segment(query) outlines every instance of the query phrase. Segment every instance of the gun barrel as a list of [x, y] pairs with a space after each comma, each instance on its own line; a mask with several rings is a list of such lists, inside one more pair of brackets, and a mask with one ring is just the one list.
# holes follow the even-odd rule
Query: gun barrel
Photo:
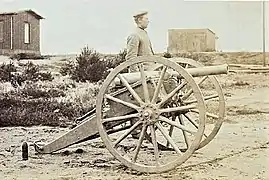
[[228, 72], [228, 65], [226, 64], [222, 65], [208, 66], [207, 66], [196, 68], [192, 68], [186, 69], [187, 71], [188, 72], [194, 77], [204, 76], [213, 75], [227, 74]]
[[[194, 68], [187, 68], [186, 71], [192, 75], [194, 77], [206, 76], [213, 75], [227, 74], [228, 72], [228, 65], [226, 64], [222, 65], [207, 66]], [[125, 73], [121, 74], [129, 83], [134, 83], [140, 80], [141, 78], [140, 72], [133, 72], [129, 73]], [[160, 73], [159, 71], [145, 71], [145, 73], [147, 77], [151, 77], [152, 79], [157, 78], [159, 77]], [[176, 76], [180, 78], [181, 76], [175, 71], [171, 71], [167, 72], [167, 75], [172, 75]], [[117, 76], [114, 81], [115, 85], [121, 85], [121, 82], [119, 78]]]

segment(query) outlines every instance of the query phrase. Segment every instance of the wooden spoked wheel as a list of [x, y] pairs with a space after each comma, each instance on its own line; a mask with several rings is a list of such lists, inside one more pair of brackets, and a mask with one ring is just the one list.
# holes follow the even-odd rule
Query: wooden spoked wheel
[[[110, 72], [103, 84], [97, 97], [96, 113], [97, 123], [100, 135], [106, 147], [114, 157], [128, 167], [141, 172], [154, 173], [164, 172], [173, 169], [186, 161], [194, 152], [197, 149], [204, 134], [205, 122], [205, 108], [204, 99], [199, 87], [189, 73], [176, 63], [161, 57], [139, 57], [123, 63]], [[198, 128], [188, 128], [181, 124], [173, 120], [169, 114], [176, 112], [178, 113], [188, 111], [194, 108], [198, 113]], [[183, 106], [179, 104], [170, 108], [165, 106], [187, 85], [193, 92], [196, 102], [191, 105]], [[189, 148], [183, 152], [179, 148], [182, 143], [182, 139], [178, 139], [178, 136], [171, 137], [166, 131], [164, 127], [170, 125], [176, 129], [190, 134]], [[181, 84], [175, 88], [162, 99], [159, 98], [162, 90], [163, 82], [171, 78], [170, 73], [173, 73], [181, 76]], [[136, 86], [130, 83], [130, 76], [121, 73], [127, 68], [134, 65], [139, 68], [139, 72], [135, 73], [139, 75], [140, 86]], [[155, 65], [160, 65], [161, 70], [154, 75], [145, 69], [145, 66], [151, 63]], [[172, 151], [163, 151], [159, 149], [157, 143], [166, 140], [172, 147]], [[118, 124], [120, 126], [125, 123], [126, 130], [117, 132], [112, 134], [108, 132], [112, 127], [116, 129]], [[122, 87], [115, 92], [110, 89], [115, 86], [116, 81], [120, 81]], [[131, 134], [136, 130], [140, 137], [136, 140]], [[151, 141], [147, 141], [145, 137], [146, 133], [151, 135]], [[156, 86], [152, 86], [151, 80], [157, 81]], [[132, 78], [136, 75], [131, 75]]]
[[[204, 97], [206, 108], [206, 122], [205, 131], [201, 142], [198, 148], [199, 149], [205, 146], [212, 141], [219, 131], [221, 127], [224, 120], [225, 112], [225, 101], [222, 89], [220, 84], [215, 76], [205, 76], [201, 77], [193, 77], [202, 92]], [[187, 122], [198, 128], [197, 120], [198, 116], [197, 115], [197, 110], [193, 109], [184, 113], [180, 113], [174, 118], [179, 120], [182, 123]], [[194, 60], [186, 58], [170, 58], [171, 61], [175, 62], [180, 65], [185, 69], [190, 68], [196, 68], [203, 67], [204, 65]], [[193, 91], [189, 88], [185, 87], [181, 92], [182, 95], [181, 98], [182, 103], [186, 105], [190, 105], [196, 101], [193, 95]], [[166, 145], [160, 143], [159, 146], [163, 148], [170, 148]], [[173, 129], [172, 125], [168, 130], [171, 135], [172, 133]], [[155, 69], [159, 68], [157, 64], [151, 69]], [[189, 138], [187, 134], [184, 134], [185, 138]]]

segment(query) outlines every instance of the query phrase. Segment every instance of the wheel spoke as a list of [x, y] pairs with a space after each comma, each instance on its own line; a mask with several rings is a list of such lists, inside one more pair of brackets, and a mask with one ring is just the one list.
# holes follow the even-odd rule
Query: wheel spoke
[[159, 94], [161, 87], [162, 83], [163, 85], [163, 80], [165, 73], [167, 69], [166, 65], [165, 68], [164, 66], [161, 72], [160, 77], [158, 81], [157, 86], [155, 89], [153, 97], [151, 102], [154, 103], [156, 103], [157, 98]]
[[143, 64], [140, 64], [139, 66], [141, 77], [143, 89], [145, 101], [147, 103], [151, 102], [150, 101], [149, 94], [147, 85], [146, 76], [144, 71], [144, 67]]
[[165, 103], [171, 98], [181, 89], [186, 85], [188, 84], [185, 82], [183, 83], [177, 87], [164, 98], [161, 102], [157, 104], [159, 107]]
[[121, 136], [113, 143], [113, 147], [115, 147], [124, 139], [139, 125], [141, 124], [141, 121], [137, 121], [132, 127], [125, 132], [123, 132], [125, 133], [121, 135], [123, 136]]
[[[207, 116], [217, 119], [219, 118], [219, 116], [212, 113], [210, 113], [206, 112], [206, 116]], [[199, 113], [199, 110], [197, 109], [190, 109], [191, 112]]]
[[210, 76], [204, 76], [203, 78], [199, 80], [197, 84], [200, 85]]
[[[205, 96], [204, 98], [205, 102], [207, 100], [209, 100], [220, 97], [217, 95], [219, 94], [212, 94], [214, 95]], [[196, 100], [191, 100], [189, 101], [185, 101], [182, 103], [187, 104], [195, 103], [198, 101]]]
[[193, 131], [189, 129], [185, 126], [175, 123], [177, 122], [172, 121], [167, 118], [163, 116], [160, 116], [160, 120], [167, 123], [180, 129], [194, 135], [196, 132]]
[[159, 130], [160, 130], [163, 135], [167, 140], [168, 142], [169, 140], [169, 142], [178, 154], [181, 154], [181, 152], [174, 141], [173, 140], [166, 132], [163, 127], [158, 121], [156, 124], [156, 125]]
[[[183, 95], [182, 100], [185, 100], [189, 98], [193, 92], [193, 91], [191, 88], [187, 93]], [[209, 76], [205, 76], [201, 79], [200, 80], [197, 84], [198, 85], [199, 85], [205, 81], [208, 77]]]
[[106, 98], [118, 103], [120, 103], [124, 105], [137, 110], [139, 107], [133, 104], [122, 100], [114, 97], [110, 95], [106, 94], [105, 97]]
[[[171, 136], [172, 138], [172, 134], [174, 127], [173, 125], [170, 125], [169, 132], [169, 136]], [[174, 122], [176, 118], [174, 114], [172, 116], [172, 121]], [[166, 147], [169, 147], [169, 142], [167, 141]]]
[[158, 166], [159, 164], [159, 157], [158, 146], [157, 141], [156, 134], [155, 130], [154, 125], [151, 125], [150, 127], [151, 135], [152, 143], [154, 147], [154, 150], [155, 160], [157, 164]]
[[[198, 125], [188, 116], [185, 114], [182, 115], [194, 126], [194, 127], [198, 129]], [[208, 136], [205, 134], [204, 135], [207, 139]]]
[[117, 121], [125, 119], [135, 118], [139, 116], [139, 115], [140, 114], [136, 113], [134, 114], [133, 114], [121, 116], [114, 117], [103, 119], [102, 123], [114, 121]]
[[182, 96], [182, 100], [186, 100], [189, 96], [190, 97], [193, 92], [193, 90], [191, 88], [187, 93]]
[[136, 100], [138, 103], [143, 104], [143, 102], [139, 96], [130, 85], [124, 77], [120, 74], [119, 73], [118, 77], [128, 90]]
[[216, 98], [220, 97], [219, 96], [218, 94], [212, 94], [214, 95], [205, 96], [204, 98], [205, 102], [206, 100], [210, 100]]
[[197, 123], [193, 121], [190, 117], [185, 114], [183, 114], [184, 116], [184, 118], [185, 116], [187, 120], [190, 121], [190, 122], [194, 127], [198, 129], [198, 125], [196, 124]]
[[143, 125], [142, 130], [140, 134], [138, 142], [135, 151], [134, 149], [135, 154], [133, 160], [133, 162], [136, 162], [138, 155], [139, 152], [144, 138], [146, 130], [147, 130], [147, 125]]
[[185, 105], [187, 106], [182, 106], [169, 108], [161, 109], [160, 110], [161, 113], [172, 112], [178, 112], [185, 111], [197, 108], [197, 106], [195, 105]]
[[[182, 131], [184, 138], [184, 139], [186, 143], [187, 149], [188, 149], [190, 144], [189, 141], [188, 137], [185, 131], [183, 129]], [[185, 124], [182, 117], [182, 115], [181, 113], [178, 117], [179, 121], [182, 126], [185, 126]]]

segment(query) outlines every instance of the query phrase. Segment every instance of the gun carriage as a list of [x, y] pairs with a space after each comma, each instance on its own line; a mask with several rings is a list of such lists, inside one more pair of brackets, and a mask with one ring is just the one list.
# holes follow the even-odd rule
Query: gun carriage
[[[204, 66], [196, 61], [184, 58], [165, 58], [152, 56], [150, 57], [141, 57], [135, 58], [131, 61], [127, 61], [114, 68], [104, 81], [97, 97], [96, 108], [78, 119], [82, 122], [71, 130], [48, 144], [42, 145], [34, 144], [36, 152], [45, 154], [54, 152], [78, 143], [100, 137], [106, 147], [113, 156], [127, 167], [138, 171], [152, 173], [158, 173], [168, 171], [182, 164], [191, 157], [195, 151], [205, 146], [214, 139], [220, 128], [224, 120], [225, 108], [225, 102], [223, 93], [220, 85], [215, 75], [227, 74], [228, 70], [228, 65]], [[131, 66], [137, 67], [137, 72], [124, 73]], [[132, 136], [134, 132], [138, 134], [138, 137]]]

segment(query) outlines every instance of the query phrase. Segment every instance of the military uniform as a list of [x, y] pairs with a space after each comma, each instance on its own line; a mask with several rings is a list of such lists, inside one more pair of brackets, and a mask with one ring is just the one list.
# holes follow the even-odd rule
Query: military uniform
[[[154, 55], [151, 42], [147, 33], [143, 28], [137, 27], [133, 33], [128, 36], [127, 41], [127, 50], [126, 59], [127, 61], [131, 61], [134, 58], [140, 56], [149, 56]], [[139, 125], [136, 130], [132, 131], [132, 133], [131, 133], [134, 138], [138, 138], [141, 130], [141, 125]], [[129, 72], [132, 72], [139, 71], [139, 68], [136, 66], [138, 65], [134, 65], [130, 67], [129, 68]], [[150, 66], [150, 63], [144, 63], [144, 67], [146, 71]], [[134, 18], [140, 16], [144, 14], [147, 14], [147, 12], [141, 12], [143, 13], [136, 14], [134, 17]], [[131, 120], [131, 123], [132, 125], [136, 122], [133, 120]]]
[[147, 33], [144, 29], [138, 27], [134, 30], [136, 31], [130, 35], [127, 39], [127, 51], [126, 60], [129, 60], [134, 57], [141, 56], [147, 56], [152, 55], [154, 54], [150, 40]]
[[[127, 41], [127, 51], [126, 60], [130, 60], [135, 57], [140, 56], [149, 56], [154, 55], [151, 42], [148, 35], [147, 31], [139, 27], [137, 27], [133, 33], [128, 36]], [[130, 71], [132, 72], [135, 71], [139, 71], [136, 66], [132, 66], [134, 67], [130, 67]], [[134, 17], [140, 15], [141, 15], [141, 13], [139, 14], [134, 16]]]

